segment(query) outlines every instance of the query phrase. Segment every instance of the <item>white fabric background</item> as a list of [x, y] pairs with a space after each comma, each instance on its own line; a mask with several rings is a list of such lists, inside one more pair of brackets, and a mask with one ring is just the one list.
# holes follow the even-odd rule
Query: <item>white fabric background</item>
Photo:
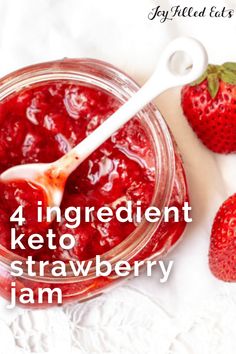
[[[220, 156], [207, 151], [197, 139], [183, 117], [179, 102], [179, 90], [172, 90], [157, 99], [158, 106], [165, 117], [173, 132], [183, 156], [189, 185], [194, 221], [188, 228], [183, 240], [170, 256], [175, 262], [174, 273], [167, 284], [161, 286], [158, 281], [159, 276], [156, 272], [152, 278], [141, 277], [127, 282], [122, 286], [90, 302], [68, 306], [64, 308], [33, 312], [20, 310], [6, 311], [4, 301], [0, 299], [0, 354], [24, 354], [32, 352], [55, 354], [65, 353], [92, 354], [132, 354], [236, 354], [236, 284], [226, 284], [213, 278], [208, 269], [207, 257], [211, 224], [216, 211], [223, 200], [236, 190], [236, 156]], [[201, 40], [207, 48], [211, 62], [236, 61], [236, 15], [232, 20], [186, 19], [177, 20], [164, 24], [147, 20], [147, 15], [151, 8], [159, 4], [166, 8], [171, 4], [176, 6], [176, 1], [130, 0], [0, 0], [0, 76], [25, 65], [65, 57], [93, 57], [106, 60], [121, 68], [142, 84], [152, 71], [165, 43], [176, 36], [185, 34], [194, 36]], [[214, 1], [183, 1], [179, 0], [179, 4], [200, 6], [225, 5], [236, 8], [236, 0]]]

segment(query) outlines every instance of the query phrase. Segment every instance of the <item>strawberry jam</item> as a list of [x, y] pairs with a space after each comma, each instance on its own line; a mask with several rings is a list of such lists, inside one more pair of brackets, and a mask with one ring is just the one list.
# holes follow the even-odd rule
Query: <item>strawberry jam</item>
[[[116, 97], [102, 90], [78, 84], [74, 81], [59, 80], [32, 85], [9, 96], [0, 102], [0, 172], [19, 164], [38, 162], [52, 162], [62, 156], [87, 136], [116, 110], [122, 104]], [[134, 117], [82, 163], [71, 175], [67, 181], [61, 206], [62, 213], [68, 206], [81, 207], [83, 214], [83, 207], [88, 206], [98, 209], [106, 205], [115, 210], [120, 206], [125, 206], [128, 200], [134, 204], [141, 200], [143, 211], [151, 204], [155, 188], [155, 180], [158, 169], [155, 164], [155, 152], [148, 132], [139, 118]], [[0, 183], [0, 244], [11, 251], [10, 234], [10, 227], [16, 227], [18, 233], [23, 233], [27, 236], [35, 232], [45, 235], [50, 226], [57, 238], [66, 233], [72, 234], [76, 241], [74, 249], [64, 250], [58, 245], [55, 250], [50, 250], [45, 247], [34, 252], [26, 246], [25, 251], [18, 249], [14, 250], [16, 260], [18, 255], [25, 257], [32, 256], [35, 261], [46, 260], [62, 260], [66, 262], [71, 259], [83, 261], [105, 253], [122, 243], [136, 228], [135, 222], [120, 223], [114, 216], [109, 222], [103, 223], [94, 214], [90, 222], [81, 221], [80, 225], [73, 229], [66, 227], [65, 217], [59, 222], [53, 221], [49, 224], [45, 222], [35, 224], [37, 200], [41, 200], [45, 206], [45, 197], [42, 191], [32, 184], [20, 180], [5, 184]], [[181, 218], [179, 222], [162, 223], [150, 240], [133, 259], [145, 259], [153, 257], [168, 242], [170, 247], [180, 238], [186, 225], [180, 211]], [[66, 301], [86, 298], [106, 287], [113, 281], [108, 278], [98, 278], [68, 285], [58, 281]], [[186, 200], [185, 178], [180, 158], [176, 152], [176, 176], [169, 204], [181, 208]], [[22, 226], [12, 224], [9, 220], [12, 213], [19, 205], [23, 205], [26, 219]], [[8, 298], [10, 277], [5, 269], [0, 270], [1, 294]], [[15, 278], [16, 286], [20, 289], [23, 285], [36, 288], [40, 285], [35, 281]]]
[[[1, 131], [0, 140], [5, 142], [1, 147], [1, 157], [0, 168], [1, 172], [10, 167], [15, 165], [33, 162], [52, 162], [67, 152], [89, 134], [117, 109], [119, 104], [115, 99], [100, 91], [67, 83], [58, 82], [24, 90], [1, 104]], [[150, 206], [153, 192], [155, 172], [153, 168], [154, 160], [152, 148], [147, 135], [140, 122], [134, 118], [123, 128], [115, 134], [87, 159], [70, 177], [67, 182], [61, 206], [62, 210], [71, 206], [89, 206], [98, 208], [105, 205], [115, 209], [130, 200], [134, 202], [141, 199], [143, 208]], [[125, 222], [122, 226], [115, 218], [110, 222], [105, 224], [94, 218], [92, 223], [83, 222], [75, 229], [65, 228], [65, 220], [52, 225], [55, 233], [59, 236], [63, 232], [73, 233], [76, 240], [76, 247], [69, 252], [58, 249], [45, 255], [45, 249], [37, 254], [36, 258], [62, 259], [75, 258], [81, 260], [85, 260], [104, 253], [123, 241], [135, 228], [134, 223]], [[4, 211], [3, 216], [2, 227], [6, 227], [5, 218], [9, 217], [19, 205], [23, 205], [27, 224], [22, 226], [22, 231], [31, 233], [37, 231], [37, 225], [32, 226], [29, 219], [35, 219], [31, 216], [32, 210], [36, 210], [37, 204], [35, 194], [42, 200], [35, 186], [17, 181], [13, 183], [0, 184], [1, 191], [0, 201]], [[10, 249], [10, 238], [7, 231], [2, 237], [2, 243]], [[45, 232], [49, 225], [45, 224]]]

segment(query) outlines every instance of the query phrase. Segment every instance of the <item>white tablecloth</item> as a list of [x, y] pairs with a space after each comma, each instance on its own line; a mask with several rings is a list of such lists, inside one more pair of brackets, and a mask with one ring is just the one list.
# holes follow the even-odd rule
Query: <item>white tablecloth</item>
[[[207, 261], [210, 231], [213, 218], [220, 204], [231, 194], [236, 191], [236, 156], [220, 156], [209, 151], [200, 143], [184, 119], [180, 106], [179, 90], [174, 89], [159, 97], [156, 101], [172, 130], [183, 156], [188, 180], [194, 221], [188, 228], [183, 240], [169, 257], [175, 261], [174, 270], [170, 280], [164, 285], [160, 285], [158, 273], [154, 273], [152, 278], [141, 277], [126, 282], [121, 286], [102, 296], [89, 302], [46, 311], [27, 311], [19, 309], [10, 312], [5, 309], [5, 301], [0, 300], [0, 354], [23, 353], [33, 352], [55, 354], [65, 353], [92, 354], [132, 354], [236, 354], [236, 284], [226, 284], [215, 279], [209, 271]], [[152, 71], [163, 46], [168, 41], [178, 35], [191, 35], [201, 40], [207, 48], [211, 63], [220, 63], [226, 61], [236, 61], [236, 16], [231, 19], [181, 19], [170, 21], [166, 24], [160, 24], [157, 20], [149, 21], [146, 16], [151, 9], [159, 4], [166, 9], [171, 5], [176, 5], [175, 1], [158, 0], [83, 0], [0, 0], [0, 76], [25, 65], [65, 57], [94, 57], [108, 61], [121, 68], [142, 84]], [[218, 5], [221, 9], [224, 5], [236, 9], [236, 1], [187, 1], [180, 0], [178, 4], [197, 7]]]

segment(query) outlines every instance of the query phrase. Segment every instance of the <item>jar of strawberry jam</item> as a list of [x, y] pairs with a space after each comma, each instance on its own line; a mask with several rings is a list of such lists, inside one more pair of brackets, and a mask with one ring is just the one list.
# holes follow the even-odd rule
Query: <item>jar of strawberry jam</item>
[[[25, 182], [0, 183], [0, 295], [10, 300], [13, 285], [18, 299], [23, 288], [31, 288], [36, 300], [28, 305], [35, 308], [55, 305], [57, 302], [38, 301], [37, 290], [45, 288], [61, 288], [64, 303], [85, 300], [100, 294], [120, 279], [114, 272], [110, 276], [96, 277], [95, 256], [100, 255], [101, 261], [106, 260], [113, 266], [119, 261], [128, 261], [131, 266], [137, 261], [163, 258], [181, 237], [186, 225], [183, 216], [182, 206], [188, 200], [185, 176], [181, 160], [174, 141], [163, 118], [154, 104], [150, 104], [116, 133], [81, 164], [72, 174], [67, 181], [61, 207], [62, 213], [69, 206], [82, 207], [89, 206], [97, 208], [107, 205], [114, 210], [131, 200], [133, 206], [140, 203], [144, 211], [148, 206], [154, 206], [161, 210], [168, 205], [178, 207], [180, 218], [177, 223], [173, 218], [167, 224], [160, 218], [159, 222], [149, 223], [145, 219], [140, 223], [131, 222], [121, 223], [113, 217], [109, 222], [101, 223], [94, 213], [90, 222], [81, 222], [79, 226], [73, 229], [68, 229], [64, 218], [59, 221], [53, 220], [50, 225], [35, 223], [34, 204], [38, 196], [33, 186]], [[88, 135], [139, 89], [138, 85], [124, 73], [107, 63], [90, 59], [66, 59], [32, 66], [17, 71], [3, 78], [0, 82], [0, 173], [12, 166], [25, 163], [55, 161]], [[33, 232], [45, 235], [49, 227], [54, 231], [56, 240], [64, 233], [71, 233], [75, 239], [75, 248], [68, 250], [62, 249], [59, 244], [54, 250], [43, 247], [35, 252], [28, 248], [11, 250], [10, 229], [16, 226], [10, 222], [10, 215], [19, 205], [23, 205], [27, 213], [26, 220], [22, 226], [17, 228], [18, 233], [23, 233], [26, 238]], [[70, 260], [92, 262], [88, 274], [76, 276], [67, 265]], [[28, 274], [26, 260], [30, 256], [35, 261], [35, 270], [39, 269], [39, 262], [47, 260], [48, 264], [43, 275], [37, 274], [33, 277]], [[65, 262], [67, 269], [66, 276], [52, 276], [53, 262], [57, 260]], [[22, 260], [22, 275], [15, 277], [11, 275], [11, 263], [15, 260]]]

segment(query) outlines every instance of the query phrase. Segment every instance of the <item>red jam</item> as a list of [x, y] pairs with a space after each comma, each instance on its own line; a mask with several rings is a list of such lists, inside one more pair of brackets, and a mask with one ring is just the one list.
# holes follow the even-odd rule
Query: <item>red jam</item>
[[[51, 162], [59, 158], [87, 136], [118, 108], [120, 104], [118, 100], [104, 92], [65, 81], [54, 82], [35, 85], [12, 95], [0, 103], [0, 173], [13, 165], [35, 162]], [[140, 199], [143, 209], [150, 206], [153, 194], [156, 170], [154, 166], [154, 151], [146, 131], [138, 119], [134, 118], [116, 133], [79, 166], [69, 178], [66, 184], [64, 195], [61, 206], [62, 210], [70, 206], [92, 206], [98, 209], [104, 205], [115, 209], [130, 200], [135, 204]], [[135, 228], [135, 224], [129, 222], [120, 224], [114, 217], [110, 222], [102, 223], [94, 216], [93, 221], [89, 223], [82, 222], [76, 229], [68, 229], [65, 225], [65, 220], [59, 223], [55, 222], [50, 226], [58, 237], [64, 233], [70, 233], [75, 237], [76, 245], [72, 250], [66, 251], [59, 247], [55, 250], [42, 249], [34, 253], [31, 249], [20, 250], [14, 252], [24, 257], [32, 255], [35, 260], [86, 260], [106, 252], [122, 242]], [[20, 205], [24, 205], [26, 220], [24, 226], [17, 226], [18, 231], [27, 234], [38, 232], [45, 234], [49, 226], [45, 223], [35, 224], [36, 201], [40, 200], [45, 201], [42, 192], [29, 183], [17, 181], [13, 183], [0, 184], [0, 224], [1, 244], [10, 250], [10, 227], [14, 227], [9, 221], [10, 215]], [[167, 238], [172, 234], [172, 245], [181, 235], [185, 226], [184, 220], [178, 223], [171, 222], [167, 224], [162, 224], [158, 231], [136, 258], [144, 259], [150, 257], [164, 245]], [[181, 209], [184, 200], [178, 198], [178, 186], [175, 185], [170, 203]], [[64, 285], [64, 292], [72, 291], [73, 286]], [[84, 285], [75, 284], [76, 291]], [[100, 280], [99, 287], [107, 280]], [[91, 282], [83, 288], [91, 287]]]

